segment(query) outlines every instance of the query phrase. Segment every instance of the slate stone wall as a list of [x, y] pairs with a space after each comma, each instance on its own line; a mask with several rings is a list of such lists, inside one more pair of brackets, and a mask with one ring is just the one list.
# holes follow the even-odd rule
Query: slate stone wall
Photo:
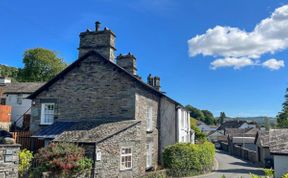
[[[136, 111], [135, 116], [136, 120], [141, 120], [142, 122], [142, 128], [143, 126], [142, 134], [146, 136], [146, 143], [153, 142], [153, 146], [152, 147], [153, 151], [152, 156], [153, 157], [152, 162], [154, 168], [156, 169], [159, 161], [158, 158], [159, 150], [158, 152], [159, 146], [158, 147], [159, 127], [159, 106], [158, 101], [159, 103], [159, 98], [156, 96], [143, 90], [138, 89], [136, 95]], [[147, 120], [146, 122], [147, 114], [147, 110], [149, 106], [152, 106], [152, 121], [153, 119], [152, 126], [152, 131], [147, 131]]]
[[[146, 162], [146, 143], [152, 141], [153, 143], [153, 167], [157, 169], [159, 151], [158, 153], [159, 121], [159, 102], [160, 98], [156, 92], [147, 91], [147, 89], [118, 68], [109, 63], [106, 60], [100, 59], [96, 56], [91, 56], [86, 59], [77, 67], [72, 70], [65, 76], [49, 87], [49, 89], [39, 94], [34, 101], [31, 113], [31, 123], [30, 128], [32, 132], [38, 131], [42, 127], [46, 127], [40, 125], [41, 103], [46, 102], [51, 102], [55, 103], [55, 121], [66, 120], [74, 121], [94, 119], [110, 119], [127, 120], [132, 119], [141, 120], [141, 136], [137, 139], [141, 139], [142, 149], [141, 155], [144, 155], [143, 161]], [[147, 110], [148, 106], [152, 106], [153, 110], [153, 130], [150, 132], [146, 132], [146, 126]]]
[[[100, 178], [112, 177], [127, 178], [138, 177], [145, 174], [146, 157], [145, 150], [146, 149], [144, 139], [145, 141], [145, 135], [143, 135], [143, 128], [140, 123], [122, 132], [98, 144], [97, 143], [97, 148], [101, 153], [101, 160], [96, 161], [95, 170], [95, 177]], [[132, 147], [132, 170], [120, 170], [120, 155], [121, 147]]]
[[16, 144], [0, 144], [0, 177], [3, 178], [18, 178], [18, 172], [19, 158], [18, 154], [20, 150], [20, 145]]
[[80, 66], [75, 68], [62, 79], [59, 80], [55, 83], [47, 90], [38, 95], [34, 101], [35, 103], [32, 108], [31, 117], [31, 123], [30, 127], [32, 132], [39, 130], [40, 126], [41, 103], [46, 102], [52, 102], [56, 103], [55, 120], [75, 120], [100, 119], [107, 118], [123, 120], [134, 119], [135, 113], [135, 81], [132, 81], [127, 74], [121, 71], [107, 61], [99, 59], [95, 56], [91, 56], [80, 64]]

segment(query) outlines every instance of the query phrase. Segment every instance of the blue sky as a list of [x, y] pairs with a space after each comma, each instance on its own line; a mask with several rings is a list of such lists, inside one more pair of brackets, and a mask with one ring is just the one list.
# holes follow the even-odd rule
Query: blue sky
[[[185, 105], [190, 104], [201, 109], [208, 109], [218, 116], [221, 111], [225, 111], [227, 116], [275, 116], [281, 109], [285, 89], [288, 85], [288, 73], [285, 64], [287, 56], [286, 33], [277, 30], [286, 25], [286, 21], [282, 21], [275, 25], [276, 20], [286, 20], [286, 11], [279, 11], [279, 18], [269, 19], [276, 9], [284, 6], [288, 0], [203, 0], [124, 0], [115, 2], [111, 0], [64, 0], [60, 1], [52, 0], [47, 1], [31, 0], [22, 1], [8, 0], [0, 0], [0, 7], [0, 63], [21, 68], [23, 53], [26, 49], [38, 47], [48, 48], [57, 52], [69, 64], [77, 58], [77, 50], [79, 43], [79, 33], [89, 28], [94, 30], [94, 23], [98, 20], [102, 22], [102, 26], [106, 26], [116, 33], [116, 42], [117, 54], [131, 52], [136, 56], [138, 72], [145, 80], [149, 73], [160, 76], [162, 88], [168, 95]], [[272, 33], [265, 31], [266, 26], [262, 24], [256, 31], [255, 27], [263, 20], [268, 18], [268, 30], [276, 28]]]

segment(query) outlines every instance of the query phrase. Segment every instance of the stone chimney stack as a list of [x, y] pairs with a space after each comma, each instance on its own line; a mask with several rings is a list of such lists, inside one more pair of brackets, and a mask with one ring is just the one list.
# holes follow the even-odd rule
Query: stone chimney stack
[[147, 83], [151, 86], [155, 88], [156, 90], [160, 91], [160, 77], [157, 76], [153, 77], [152, 76], [150, 73], [147, 78]]
[[115, 56], [114, 52], [116, 51], [115, 44], [115, 34], [110, 30], [105, 27], [102, 31], [100, 28], [101, 23], [97, 21], [95, 24], [95, 31], [91, 31], [88, 29], [84, 32], [80, 33], [80, 44], [78, 50], [79, 48], [79, 57], [81, 57], [90, 51], [96, 51], [108, 60], [114, 62]]
[[120, 54], [117, 58], [117, 65], [118, 65], [126, 70], [133, 75], [137, 75], [136, 63], [136, 59], [130, 52], [126, 55], [124, 55]]

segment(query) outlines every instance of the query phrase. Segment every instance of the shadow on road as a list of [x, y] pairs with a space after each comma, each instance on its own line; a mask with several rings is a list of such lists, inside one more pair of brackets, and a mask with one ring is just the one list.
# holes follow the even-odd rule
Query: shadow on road
[[244, 174], [251, 174], [249, 173], [259, 175], [263, 175], [263, 171], [261, 170], [244, 169], [232, 169], [226, 170], [228, 169], [224, 170], [220, 169], [213, 172], [224, 173], [229, 173]]
[[253, 163], [245, 162], [246, 163], [240, 162], [234, 162], [229, 164], [240, 166], [245, 166], [243, 167], [249, 166], [253, 166], [254, 164]]

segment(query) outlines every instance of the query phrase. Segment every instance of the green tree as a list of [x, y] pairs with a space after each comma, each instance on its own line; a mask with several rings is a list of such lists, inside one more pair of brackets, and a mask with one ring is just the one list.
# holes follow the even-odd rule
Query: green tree
[[222, 125], [225, 121], [226, 117], [226, 116], [225, 112], [220, 112], [220, 116], [218, 122], [218, 123]]
[[190, 117], [194, 118], [201, 121], [204, 121], [205, 116], [204, 115], [202, 111], [190, 105], [188, 105], [185, 107], [189, 112], [190, 110]]
[[211, 125], [216, 124], [216, 120], [211, 112], [207, 110], [202, 110], [202, 112], [204, 115], [204, 122], [209, 125]]
[[54, 77], [55, 76], [64, 69], [67, 65], [61, 58], [58, 58], [55, 52], [46, 49], [40, 48], [36, 48], [34, 49], [30, 49], [26, 51], [25, 51], [23, 60], [24, 66], [24, 68], [19, 70], [18, 78], [17, 76], [18, 81], [27, 82], [34, 82], [47, 81]]
[[17, 77], [18, 73], [18, 68], [14, 67], [7, 66], [5, 65], [1, 65], [0, 63], [0, 76], [3, 77], [8, 77], [12, 79], [13, 82]]
[[278, 113], [280, 114], [277, 115], [277, 127], [282, 128], [288, 128], [288, 89], [286, 89], [286, 92], [284, 96], [285, 98], [284, 104], [283, 102], [282, 107], [282, 111]]

